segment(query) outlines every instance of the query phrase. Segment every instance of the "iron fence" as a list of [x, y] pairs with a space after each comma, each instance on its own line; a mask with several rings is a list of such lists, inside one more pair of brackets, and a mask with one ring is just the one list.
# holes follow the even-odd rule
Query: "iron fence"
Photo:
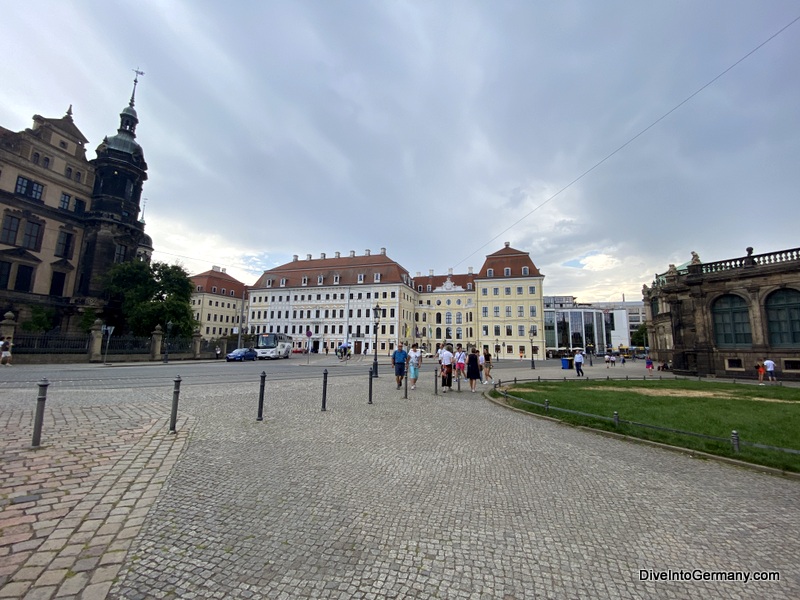
[[121, 336], [111, 336], [111, 339], [104, 339], [103, 344], [103, 351], [106, 352], [106, 343], [108, 344], [107, 348], [108, 354], [149, 354], [151, 346], [151, 337]]
[[12, 352], [16, 354], [83, 354], [88, 353], [90, 336], [86, 334], [38, 334], [18, 333], [14, 335]]

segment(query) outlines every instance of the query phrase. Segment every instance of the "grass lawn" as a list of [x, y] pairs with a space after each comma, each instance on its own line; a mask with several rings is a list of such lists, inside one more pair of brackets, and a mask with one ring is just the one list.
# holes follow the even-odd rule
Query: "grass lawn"
[[[756, 443], [800, 451], [800, 389], [780, 386], [760, 386], [700, 381], [677, 380], [625, 381], [602, 381], [532, 382], [510, 386], [507, 391], [510, 395], [543, 404], [547, 398], [551, 409], [548, 415], [564, 421], [733, 458], [789, 471], [800, 472], [800, 455], [748, 447], [744, 442]], [[617, 410], [619, 419], [723, 438], [727, 441], [718, 441], [620, 423], [617, 428], [612, 421], [560, 412], [552, 408], [562, 408], [609, 417]], [[539, 414], [545, 414], [545, 409], [509, 399], [509, 405]], [[738, 431], [740, 442], [740, 453], [735, 453], [730, 442], [732, 429]]]

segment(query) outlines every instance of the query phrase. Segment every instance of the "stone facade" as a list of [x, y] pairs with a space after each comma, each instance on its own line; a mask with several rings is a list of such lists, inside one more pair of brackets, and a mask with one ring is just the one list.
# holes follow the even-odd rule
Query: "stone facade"
[[749, 378], [756, 376], [755, 365], [768, 357], [777, 363], [780, 377], [800, 380], [800, 248], [755, 255], [750, 247], [745, 257], [705, 263], [694, 253], [691, 261], [679, 268], [672, 264], [664, 274], [657, 275], [651, 287], [643, 286], [643, 297], [647, 313], [648, 334], [652, 356], [658, 361], [671, 362], [675, 373], [692, 375]]

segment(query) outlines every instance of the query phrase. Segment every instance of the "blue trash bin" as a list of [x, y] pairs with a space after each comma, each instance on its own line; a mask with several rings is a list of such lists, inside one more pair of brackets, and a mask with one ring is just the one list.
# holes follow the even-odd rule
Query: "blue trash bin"
[[562, 366], [562, 370], [569, 370], [570, 368], [570, 359], [568, 358], [563, 358], [562, 356], [561, 362]]

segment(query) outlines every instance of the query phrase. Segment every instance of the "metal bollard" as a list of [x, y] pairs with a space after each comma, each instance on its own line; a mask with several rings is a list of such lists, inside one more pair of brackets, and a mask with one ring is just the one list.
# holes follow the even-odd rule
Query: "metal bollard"
[[322, 406], [322, 411], [326, 411], [327, 389], [327, 385], [328, 371], [326, 368], [323, 372], [323, 383]]
[[537, 383], [540, 383], [541, 381], [541, 376], [537, 376]]
[[438, 373], [438, 369], [434, 369], [434, 395], [438, 395], [438, 379], [439, 377]]
[[731, 434], [731, 441], [734, 453], [739, 453], [740, 449], [739, 444], [739, 435], [737, 431], [733, 430]]
[[619, 415], [618, 411], [614, 411], [613, 416], [615, 428], [619, 426]]
[[176, 434], [176, 426], [178, 406], [180, 391], [181, 378], [178, 374], [174, 380], [174, 384], [172, 405], [170, 421], [170, 425], [169, 434]]
[[263, 370], [260, 376], [260, 390], [259, 395], [258, 410], [257, 421], [263, 421], [264, 394], [265, 390], [265, 384], [266, 374]]
[[38, 383], [39, 389], [36, 408], [32, 441], [32, 446], [36, 447], [40, 446], [43, 423], [47, 392], [49, 382], [45, 377]]
[[549, 400], [547, 399], [545, 399], [544, 407], [546, 415], [547, 414], [549, 414]]
[[372, 367], [370, 367], [369, 372], [369, 389], [368, 404], [373, 404], [373, 371]]
[[457, 390], [460, 394], [461, 390], [461, 377], [458, 377], [456, 378], [457, 382]]
[[408, 399], [408, 375], [407, 372], [404, 378], [404, 399]]

